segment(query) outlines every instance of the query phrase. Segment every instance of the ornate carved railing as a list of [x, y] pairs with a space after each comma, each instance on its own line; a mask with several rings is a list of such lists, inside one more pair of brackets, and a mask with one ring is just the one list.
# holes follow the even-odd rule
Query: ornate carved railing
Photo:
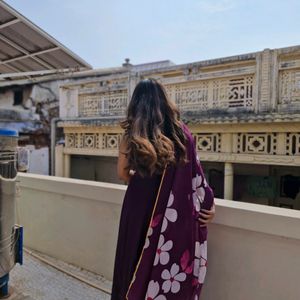
[[287, 104], [296, 103], [300, 103], [300, 69], [295, 69], [297, 70], [285, 70], [280, 72], [279, 79], [279, 103]]
[[[291, 156], [300, 155], [300, 133], [281, 133], [273, 132], [269, 133], [263, 132], [257, 133], [232, 133], [232, 153], [241, 154], [279, 155], [284, 155]], [[70, 132], [66, 133], [66, 148], [79, 149], [91, 149], [114, 150], [118, 150], [122, 134], [119, 132], [106, 133], [92, 132], [81, 132]], [[222, 142], [227, 143], [231, 141], [225, 141], [222, 133], [207, 133], [193, 132], [193, 136], [195, 140], [196, 150], [201, 152], [222, 153]], [[279, 134], [284, 135], [282, 140], [277, 139]], [[279, 150], [279, 148], [283, 149], [283, 152]], [[284, 142], [284, 146], [280, 144]]]
[[286, 155], [300, 155], [300, 133], [287, 133], [286, 136]]
[[237, 143], [234, 144], [233, 151], [235, 153], [259, 154], [277, 154], [276, 150], [277, 144], [277, 134], [275, 133], [238, 133], [236, 134], [237, 138]]
[[221, 134], [219, 133], [194, 133], [193, 136], [195, 140], [196, 149], [197, 151], [216, 152], [220, 152], [221, 150]]
[[126, 90], [122, 90], [120, 91], [112, 91], [100, 93], [92, 94], [79, 94], [79, 116], [83, 117], [100, 116], [106, 116], [125, 115], [127, 104], [128, 94]]
[[227, 148], [229, 143], [231, 143], [231, 151], [229, 152], [236, 154], [247, 154], [275, 156], [277, 155], [292, 156], [300, 156], [300, 133], [261, 132], [249, 133], [231, 133], [232, 138], [228, 141], [222, 133], [201, 133], [193, 132], [193, 136], [195, 140], [196, 150], [200, 152], [221, 153], [223, 152], [222, 145], [226, 144]]
[[250, 75], [248, 76], [242, 76], [230, 78], [222, 78], [181, 83], [177, 84], [166, 85], [166, 90], [171, 99], [175, 100], [176, 103], [180, 110], [185, 111], [206, 111], [210, 109], [219, 109], [242, 108], [250, 110], [254, 110], [254, 99], [253, 95], [254, 85], [254, 75]]
[[[254, 86], [254, 75], [243, 76], [228, 78], [223, 78], [207, 80], [202, 80], [191, 82], [184, 82], [166, 85], [166, 89], [169, 96], [177, 105], [181, 111], [201, 111], [236, 108], [243, 108], [249, 110], [254, 110], [253, 92]], [[124, 115], [128, 102], [128, 93], [125, 89], [121, 91], [115, 91], [92, 93], [88, 93], [80, 92], [78, 100], [79, 110], [79, 116], [83, 117], [117, 115]]]
[[80, 132], [75, 133], [66, 133], [66, 148], [79, 149], [90, 149], [97, 150], [101, 149], [112, 150], [118, 150], [121, 137], [123, 133], [96, 133]]

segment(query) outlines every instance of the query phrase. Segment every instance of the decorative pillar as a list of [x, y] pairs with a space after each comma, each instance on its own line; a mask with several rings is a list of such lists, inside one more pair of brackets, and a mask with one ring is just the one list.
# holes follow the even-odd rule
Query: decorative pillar
[[63, 177], [64, 169], [64, 155], [63, 151], [64, 147], [62, 144], [55, 146], [55, 160], [54, 158], [55, 164], [55, 169], [54, 167], [55, 173], [51, 175], [53, 175], [61, 177]]
[[224, 174], [224, 199], [227, 200], [233, 200], [233, 191], [234, 177], [234, 173], [233, 164], [228, 162], [225, 163]]
[[64, 154], [64, 177], [65, 177], [69, 178], [70, 176], [70, 167], [71, 155], [69, 154]]
[[262, 112], [271, 111], [274, 106], [275, 105], [271, 103], [275, 101], [277, 96], [275, 91], [276, 90], [272, 91], [272, 86], [274, 85], [273, 78], [276, 74], [275, 81], [277, 77], [277, 69], [278, 67], [277, 62], [277, 58], [274, 59], [274, 51], [269, 49], [265, 49], [257, 55], [256, 80], [255, 92], [256, 106], [255, 112]]
[[279, 82], [279, 59], [278, 50], [274, 50], [271, 52], [273, 52], [271, 64], [271, 107], [272, 111], [276, 111], [277, 106], [278, 102], [278, 98]]
[[230, 153], [230, 155], [233, 151], [233, 145], [234, 147], [233, 138], [234, 138], [233, 133], [222, 133], [221, 144], [221, 152], [224, 153]]

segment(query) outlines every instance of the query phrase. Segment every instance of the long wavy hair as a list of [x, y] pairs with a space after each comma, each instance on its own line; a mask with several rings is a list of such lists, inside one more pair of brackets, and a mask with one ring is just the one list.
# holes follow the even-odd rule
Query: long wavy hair
[[181, 126], [180, 113], [175, 103], [169, 100], [163, 86], [154, 79], [150, 78], [141, 80], [136, 86], [129, 104], [127, 108], [127, 115], [126, 119], [120, 122], [120, 126], [125, 130], [124, 135], [126, 143], [126, 151], [123, 153], [126, 155], [128, 162], [127, 170], [133, 169], [143, 177], [162, 173], [166, 165], [178, 164], [182, 165], [188, 162], [186, 151], [186, 145], [187, 139]]

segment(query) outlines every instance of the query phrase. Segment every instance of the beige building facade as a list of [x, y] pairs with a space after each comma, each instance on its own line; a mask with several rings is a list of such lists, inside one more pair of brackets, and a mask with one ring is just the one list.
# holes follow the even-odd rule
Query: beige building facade
[[188, 125], [194, 136], [197, 150], [203, 166], [207, 179], [214, 190], [216, 197], [296, 209], [300, 209], [300, 46], [279, 49], [268, 49], [258, 52], [180, 65], [167, 65], [150, 69], [135, 69], [129, 64], [116, 72], [93, 79], [85, 79], [69, 84], [65, 84], [60, 87], [60, 119], [56, 125], [63, 130], [65, 137], [65, 144], [55, 146], [55, 175], [60, 176], [119, 183], [116, 173], [118, 148], [122, 131], [119, 125], [119, 120], [124, 119], [127, 106], [134, 88], [141, 78], [152, 77], [163, 83], [171, 100], [179, 107], [183, 121]]

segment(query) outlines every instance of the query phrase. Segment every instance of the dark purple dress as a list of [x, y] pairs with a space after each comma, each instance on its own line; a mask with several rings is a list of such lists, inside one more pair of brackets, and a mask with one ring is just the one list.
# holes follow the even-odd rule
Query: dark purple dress
[[142, 300], [146, 299], [165, 300], [198, 300], [206, 273], [207, 259], [207, 227], [200, 227], [198, 219], [200, 208], [210, 209], [213, 203], [213, 193], [206, 181], [195, 149], [194, 140], [187, 126], [182, 123], [183, 129], [187, 137], [187, 151], [189, 162], [184, 166], [167, 166], [163, 174], [145, 178], [141, 178], [137, 173], [132, 177], [126, 191], [121, 214], [115, 261], [112, 294], [111, 300]]
[[128, 287], [133, 275], [134, 270], [143, 247], [145, 238], [158, 189], [160, 183], [161, 175], [156, 175], [152, 177], [144, 178], [135, 173], [132, 177], [128, 185], [124, 198], [121, 214], [117, 245], [113, 279], [112, 300], [124, 300]]

